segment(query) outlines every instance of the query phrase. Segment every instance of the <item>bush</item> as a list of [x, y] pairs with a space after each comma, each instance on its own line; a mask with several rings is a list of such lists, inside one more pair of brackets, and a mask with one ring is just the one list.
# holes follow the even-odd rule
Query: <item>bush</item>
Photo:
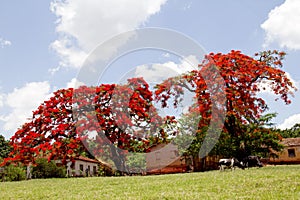
[[8, 166], [5, 169], [5, 181], [18, 181], [25, 180], [26, 178], [26, 172], [24, 167], [20, 165], [14, 165], [12, 164]]
[[136, 153], [132, 153], [127, 156], [127, 160], [126, 162], [128, 169], [129, 167], [129, 172], [135, 174], [135, 173], [140, 174], [142, 174], [146, 169], [146, 158], [144, 154]]
[[66, 176], [66, 171], [65, 167], [58, 167], [54, 161], [48, 162], [46, 159], [42, 158], [41, 159], [37, 159], [36, 162], [37, 165], [33, 167], [32, 172], [33, 179], [34, 178], [62, 178]]

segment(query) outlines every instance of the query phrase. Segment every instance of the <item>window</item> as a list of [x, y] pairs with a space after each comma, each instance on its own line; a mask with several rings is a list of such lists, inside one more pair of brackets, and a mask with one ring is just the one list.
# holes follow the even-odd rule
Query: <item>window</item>
[[295, 157], [296, 156], [295, 153], [295, 149], [288, 149], [288, 156], [291, 157]]
[[79, 167], [81, 172], [83, 172], [83, 164], [79, 164], [81, 165]]
[[94, 167], [93, 165], [93, 175], [96, 175], [97, 173], [97, 171], [95, 170], [97, 170], [95, 165]]

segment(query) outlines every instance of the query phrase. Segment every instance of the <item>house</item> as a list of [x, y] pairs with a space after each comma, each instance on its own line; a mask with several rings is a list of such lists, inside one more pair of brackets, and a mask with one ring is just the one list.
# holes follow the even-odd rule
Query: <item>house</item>
[[147, 153], [146, 156], [146, 168], [147, 174], [159, 174], [174, 173], [178, 173], [185, 172], [187, 168], [187, 165], [184, 158], [179, 155], [178, 147], [175, 145], [171, 143], [168, 144], [162, 144], [156, 145], [151, 148], [151, 152]]
[[98, 174], [99, 168], [101, 164], [102, 163], [97, 160], [88, 158], [87, 157], [79, 156], [80, 157], [76, 158], [74, 162], [71, 162], [71, 161], [67, 163], [67, 176], [97, 176]]
[[171, 143], [167, 144], [160, 144], [155, 146], [151, 148], [151, 152], [146, 154], [146, 168], [147, 174], [157, 174], [180, 173], [190, 172], [194, 171], [195, 165], [200, 166], [202, 172], [203, 171], [218, 169], [218, 164], [219, 156], [207, 156], [204, 158], [197, 160], [195, 160], [190, 156], [179, 155], [179, 151], [177, 146]]
[[296, 138], [284, 138], [282, 142], [281, 143], [285, 146], [282, 152], [276, 152], [276, 156], [270, 159], [268, 163], [271, 164], [300, 164], [300, 137]]

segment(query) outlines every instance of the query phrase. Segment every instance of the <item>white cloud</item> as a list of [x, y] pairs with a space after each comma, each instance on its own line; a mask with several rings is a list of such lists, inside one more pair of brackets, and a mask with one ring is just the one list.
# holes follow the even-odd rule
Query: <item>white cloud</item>
[[59, 65], [58, 67], [51, 68], [47, 71], [52, 75], [53, 75], [60, 70], [61, 67]]
[[142, 77], [149, 83], [158, 83], [170, 77], [175, 76], [176, 76], [185, 72], [190, 71], [195, 69], [194, 66], [197, 66], [199, 62], [195, 56], [191, 55], [181, 60], [180, 63], [176, 63], [171, 61], [164, 63], [156, 63], [149, 65], [142, 65], [137, 67], [135, 71], [135, 77]]
[[264, 46], [267, 46], [274, 42], [279, 43], [280, 47], [284, 47], [296, 50], [300, 49], [300, 26], [299, 22], [300, 22], [300, 0], [286, 0], [283, 4], [275, 8], [269, 13], [268, 18], [262, 25], [261, 23], [261, 28], [265, 30], [266, 34], [265, 42]]
[[184, 12], [185, 11], [189, 10], [192, 6], [192, 2], [188, 2], [190, 3], [186, 3], [183, 8]]
[[[152, 86], [154, 86], [159, 83], [171, 77], [177, 76], [183, 73], [197, 69], [198, 65], [200, 62], [195, 55], [191, 55], [181, 59], [177, 62], [170, 61], [163, 63], [153, 63], [153, 64], [137, 66], [134, 72], [134, 77], [143, 77], [144, 80]], [[167, 108], [165, 109], [160, 106], [155, 107], [161, 116], [171, 115], [178, 116], [182, 114], [187, 112], [193, 102], [194, 93], [187, 90], [184, 91], [183, 99], [176, 109], [172, 108]], [[126, 79], [130, 77], [123, 77], [123, 81], [128, 80]], [[166, 56], [162, 55], [165, 57], [170, 57]]]
[[32, 111], [36, 110], [41, 103], [50, 97], [50, 86], [48, 82], [31, 82], [20, 88], [15, 88], [14, 91], [8, 94], [5, 94], [5, 98], [3, 100], [4, 106], [10, 109], [9, 114], [3, 115], [0, 116], [0, 121], [4, 122], [3, 128], [5, 131], [9, 131], [12, 134], [24, 123], [26, 122], [28, 118], [32, 117]]
[[283, 123], [278, 126], [278, 128], [282, 129], [282, 130], [293, 127], [296, 123], [300, 123], [300, 114], [296, 114], [289, 117], [290, 118], [285, 119]]
[[77, 88], [81, 86], [86, 85], [84, 83], [79, 81], [75, 78], [74, 78], [69, 82], [67, 84], [67, 88]]
[[[59, 66], [66, 67], [70, 67], [68, 66], [75, 67], [80, 67], [85, 59], [87, 58], [87, 53], [86, 53], [78, 48], [75, 47], [69, 39], [65, 36], [65, 37], [55, 41], [51, 44], [51, 48], [55, 50], [58, 55], [60, 56], [61, 60], [59, 64]], [[54, 73], [59, 70], [60, 67], [58, 67], [53, 69], [55, 70], [50, 72]]]
[[201, 63], [197, 58], [197, 57], [193, 55], [189, 55], [191, 56], [188, 56], [182, 59], [178, 69], [179, 73], [183, 73], [189, 71], [197, 69], [199, 64]]
[[7, 46], [11, 46], [12, 42], [11, 44], [11, 41], [6, 40], [0, 37], [0, 48], [3, 48]]
[[135, 71], [135, 76], [138, 77], [143, 77], [145, 81], [146, 81], [149, 83], [158, 83], [170, 77], [178, 75], [178, 74], [175, 69], [177, 68], [177, 64], [173, 62], [168, 62], [164, 63], [157, 63], [149, 65], [142, 65], [137, 67]]
[[60, 66], [80, 67], [89, 52], [95, 48], [98, 45], [115, 35], [123, 32], [137, 28], [148, 20], [150, 16], [160, 11], [161, 6], [168, 0], [104, 0], [100, 1], [96, 0], [85, 0], [87, 1], [69, 0], [65, 1], [61, 0], [53, 0], [50, 9], [58, 17], [56, 30], [60, 37], [50, 45], [58, 54], [61, 58]]

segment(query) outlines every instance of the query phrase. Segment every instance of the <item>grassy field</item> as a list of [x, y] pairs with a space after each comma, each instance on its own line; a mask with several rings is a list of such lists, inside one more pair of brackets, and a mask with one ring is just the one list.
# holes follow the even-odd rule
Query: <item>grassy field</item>
[[152, 200], [161, 199], [264, 199], [268, 200], [275, 199], [285, 199], [289, 200], [296, 199], [300, 199], [300, 165], [292, 165], [290, 166], [278, 166], [266, 167], [258, 169], [254, 168], [244, 171], [239, 169], [232, 172], [229, 170], [224, 172], [214, 171], [199, 173], [164, 175], [121, 177], [104, 177], [82, 178], [58, 179], [44, 179], [16, 182], [0, 182], [0, 199], [154, 199]]

